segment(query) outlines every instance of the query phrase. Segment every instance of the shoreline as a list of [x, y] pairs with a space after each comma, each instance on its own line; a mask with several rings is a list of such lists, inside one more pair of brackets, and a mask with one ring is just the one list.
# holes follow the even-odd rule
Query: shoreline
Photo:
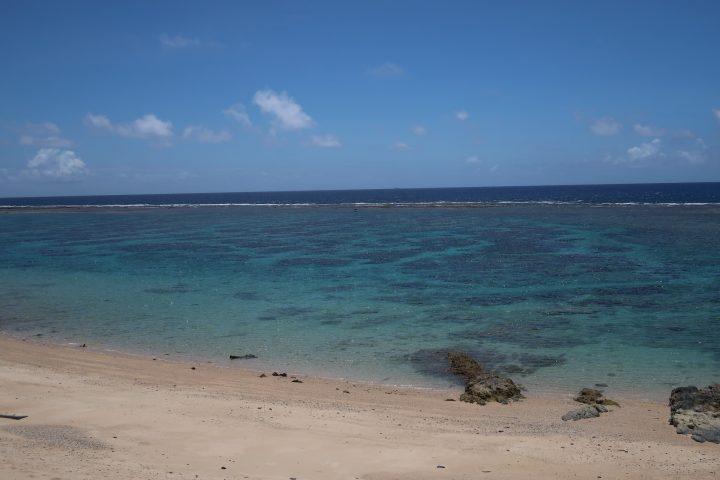
[[[336, 382], [354, 383], [381, 388], [398, 388], [423, 392], [442, 392], [455, 391], [462, 392], [464, 382], [448, 373], [446, 386], [427, 384], [399, 383], [387, 382], [380, 379], [335, 375], [323, 371], [302, 369], [291, 371], [285, 364], [273, 365], [273, 360], [261, 359], [252, 359], [258, 362], [250, 366], [242, 359], [233, 360], [188, 354], [181, 352], [165, 353], [152, 353], [147, 349], [133, 349], [120, 346], [84, 343], [78, 339], [60, 339], [42, 336], [38, 337], [24, 333], [0, 330], [0, 339], [5, 338], [41, 346], [75, 349], [87, 344], [82, 350], [103, 355], [117, 356], [150, 360], [154, 359], [184, 365], [198, 364], [211, 365], [219, 369], [237, 370], [248, 375], [270, 374], [274, 370], [282, 369], [288, 373], [300, 377]], [[544, 387], [532, 382], [526, 382], [523, 376], [508, 375], [524, 388], [529, 396], [541, 398], [572, 398], [582, 387], [602, 388], [612, 396], [629, 400], [665, 404], [673, 387], [660, 388], [628, 391], [622, 387], [613, 385], [601, 387], [590, 377], [584, 382], [580, 382], [572, 387], [562, 384], [545, 384]]]
[[245, 478], [258, 479], [319, 478], [406, 479], [441, 478], [630, 478], [716, 478], [720, 471], [717, 444], [698, 444], [669, 425], [667, 404], [616, 397], [622, 407], [594, 419], [563, 423], [559, 416], [578, 405], [568, 396], [529, 394], [526, 400], [509, 405], [491, 404], [480, 406], [456, 401], [461, 389], [414, 389], [297, 375], [298, 383], [282, 377], [259, 377], [256, 372], [204, 363], [157, 359], [28, 341], [0, 335], [0, 413], [29, 415], [21, 421], [0, 419], [0, 453], [6, 461], [0, 465], [1, 478], [96, 478], [100, 471], [105, 478]]

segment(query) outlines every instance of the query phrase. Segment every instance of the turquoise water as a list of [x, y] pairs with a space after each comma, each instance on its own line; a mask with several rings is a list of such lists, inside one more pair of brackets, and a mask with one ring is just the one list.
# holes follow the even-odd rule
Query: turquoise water
[[175, 357], [206, 359], [229, 364], [227, 354], [256, 353], [258, 360], [236, 361], [234, 365], [421, 386], [445, 386], [452, 382], [442, 371], [444, 349], [468, 349], [492, 367], [509, 373], [532, 390], [572, 390], [601, 381], [618, 391], [652, 395], [677, 385], [720, 381], [720, 206], [514, 204], [481, 208], [356, 208], [344, 206], [189, 208], [10, 211], [0, 215], [0, 330], [14, 334]]

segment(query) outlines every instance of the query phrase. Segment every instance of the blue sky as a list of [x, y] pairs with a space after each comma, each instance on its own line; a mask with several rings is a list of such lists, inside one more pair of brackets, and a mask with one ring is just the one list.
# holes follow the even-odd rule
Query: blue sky
[[0, 196], [463, 186], [690, 181], [720, 181], [720, 3], [711, 1], [555, 2], [279, 2], [109, 2], [2, 0], [0, 12]]

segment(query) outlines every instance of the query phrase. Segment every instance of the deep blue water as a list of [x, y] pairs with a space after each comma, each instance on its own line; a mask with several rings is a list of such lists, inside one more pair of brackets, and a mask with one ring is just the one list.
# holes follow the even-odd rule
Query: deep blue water
[[473, 202], [487, 203], [506, 202], [550, 202], [599, 203], [720, 203], [720, 183], [692, 183], [685, 184], [578, 185], [558, 186], [500, 187], [411, 189], [312, 191], [283, 192], [217, 193], [95, 196], [54, 197], [0, 198], [0, 205], [44, 206], [63, 205], [72, 206], [95, 205], [183, 205], [222, 204], [329, 204], [372, 203]]
[[[468, 349], [492, 367], [509, 373], [533, 390], [572, 390], [601, 381], [612, 389], [651, 395], [679, 384], [720, 381], [720, 184], [618, 186], [181, 195], [4, 200], [5, 204], [45, 205], [254, 203], [306, 203], [331, 205], [168, 208], [8, 209], [0, 214], [0, 330], [65, 342], [225, 362], [228, 354], [255, 353], [260, 359], [240, 363], [249, 367], [280, 369], [414, 385], [448, 385], [442, 355], [446, 349]], [[363, 202], [414, 203], [416, 208], [357, 208]], [[466, 206], [416, 205], [442, 201], [474, 203]]]

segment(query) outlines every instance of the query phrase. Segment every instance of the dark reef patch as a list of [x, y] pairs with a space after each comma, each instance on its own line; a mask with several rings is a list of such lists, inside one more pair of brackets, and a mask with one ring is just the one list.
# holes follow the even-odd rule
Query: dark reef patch
[[232, 295], [233, 297], [234, 298], [247, 301], [252, 301], [259, 300], [262, 298], [257, 292], [251, 291], [238, 291]]
[[590, 338], [597, 338], [597, 331], [593, 336], [589, 333], [578, 329], [578, 325], [571, 323], [568, 318], [554, 316], [556, 317], [536, 317], [531, 319], [512, 322], [497, 323], [482, 329], [468, 329], [450, 333], [449, 337], [461, 340], [492, 341], [512, 344], [527, 348], [548, 348], [553, 349], [574, 347], [590, 343]]
[[184, 294], [196, 291], [198, 290], [190, 288], [190, 285], [179, 283], [174, 285], [165, 287], [154, 287], [145, 289], [142, 291], [146, 293], [157, 294]]
[[277, 261], [275, 265], [282, 267], [337, 267], [350, 265], [353, 261], [339, 258], [315, 257], [297, 257], [293, 258], [285, 258]]
[[541, 368], [563, 365], [566, 361], [564, 355], [554, 355], [519, 353], [503, 353], [491, 348], [480, 348], [468, 349], [466, 345], [459, 345], [438, 349], [420, 349], [412, 353], [396, 356], [395, 361], [410, 363], [416, 371], [426, 376], [451, 380], [454, 378], [447, 365], [448, 354], [452, 352], [466, 351], [490, 371], [508, 374], [530, 375]]

